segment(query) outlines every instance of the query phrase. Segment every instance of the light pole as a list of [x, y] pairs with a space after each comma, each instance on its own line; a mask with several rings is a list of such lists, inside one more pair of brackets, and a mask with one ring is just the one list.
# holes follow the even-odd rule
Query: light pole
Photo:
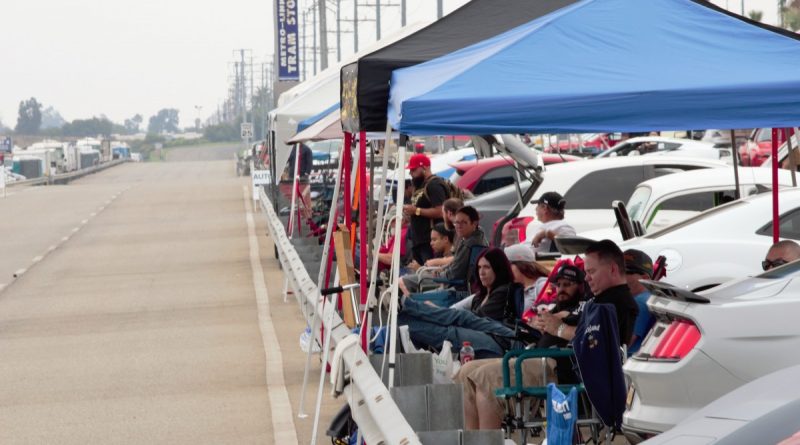
[[201, 111], [203, 107], [200, 105], [195, 105], [194, 107], [196, 111], [196, 119], [195, 124], [196, 128], [199, 132], [201, 125]]

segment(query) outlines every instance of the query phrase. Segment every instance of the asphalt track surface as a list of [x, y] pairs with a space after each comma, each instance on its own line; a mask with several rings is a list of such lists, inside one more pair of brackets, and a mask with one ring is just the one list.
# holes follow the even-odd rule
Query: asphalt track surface
[[[241, 147], [191, 147], [168, 152], [167, 159], [193, 162], [127, 163], [62, 186], [11, 188], [6, 198], [0, 197], [0, 358], [0, 444], [58, 443], [63, 444], [226, 443], [235, 444], [310, 443], [311, 417], [300, 419], [297, 414], [305, 355], [298, 348], [298, 338], [305, 325], [293, 297], [283, 302], [282, 278], [262, 216], [246, 198], [247, 179], [234, 176], [233, 153]], [[320, 427], [322, 432], [343, 401], [331, 399], [326, 390]], [[312, 415], [320, 368], [315, 358], [305, 405]], [[320, 433], [318, 443], [329, 442]]]

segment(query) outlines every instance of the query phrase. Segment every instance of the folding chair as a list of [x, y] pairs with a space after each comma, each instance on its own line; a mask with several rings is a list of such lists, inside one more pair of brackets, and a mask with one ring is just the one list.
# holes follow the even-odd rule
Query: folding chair
[[[589, 443], [583, 440], [581, 428], [588, 428], [591, 441], [596, 444], [600, 443], [601, 430], [605, 429], [604, 442], [610, 444], [620, 423], [625, 406], [625, 388], [622, 363], [626, 356], [625, 348], [619, 346], [615, 310], [612, 305], [587, 303], [573, 345], [577, 348], [512, 350], [506, 353], [502, 361], [503, 387], [495, 390], [495, 396], [506, 401], [507, 415], [503, 422], [506, 434], [510, 437], [515, 431], [519, 431], [521, 443], [526, 443], [529, 433], [539, 434], [546, 424], [546, 418], [539, 413], [537, 400], [546, 400], [548, 366], [547, 359], [564, 358], [569, 357], [577, 367], [582, 379], [580, 383], [556, 385], [564, 394], [575, 388], [579, 395], [579, 417], [576, 423], [576, 433], [580, 443]], [[541, 359], [542, 371], [542, 381], [540, 385], [528, 387], [523, 385], [522, 365], [525, 360]], [[607, 327], [605, 332], [586, 333], [584, 326], [599, 324]], [[513, 384], [510, 379], [510, 359], [516, 359], [514, 364], [515, 378]], [[598, 344], [607, 345], [604, 349], [594, 347]], [[605, 354], [599, 358], [598, 353]], [[598, 341], [600, 335], [604, 336]]]

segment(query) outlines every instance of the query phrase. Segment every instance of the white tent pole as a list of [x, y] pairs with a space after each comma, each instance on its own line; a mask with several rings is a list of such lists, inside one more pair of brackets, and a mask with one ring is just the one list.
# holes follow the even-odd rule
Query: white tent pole
[[[294, 234], [295, 214], [298, 182], [300, 158], [299, 147], [296, 143], [295, 146], [295, 164], [292, 191], [292, 198], [290, 207], [289, 226], [287, 229], [289, 239], [291, 240]], [[283, 290], [284, 303], [286, 303], [288, 299], [288, 279], [285, 275]]]
[[[377, 221], [376, 226], [377, 232], [374, 237], [370, 242], [374, 242], [373, 249], [373, 260], [371, 266], [369, 290], [367, 296], [367, 302], [362, 319], [362, 324], [371, 321], [366, 314], [371, 314], [370, 309], [374, 296], [377, 283], [379, 261], [378, 260], [379, 252], [383, 236], [385, 212], [386, 182], [386, 178], [384, 177], [378, 194]], [[383, 153], [382, 168], [383, 176], [388, 169], [389, 149], [392, 140], [386, 140]], [[400, 238], [400, 232], [395, 232], [395, 244], [399, 244], [402, 240]], [[368, 339], [367, 344], [368, 354], [369, 348], [369, 339], [371, 336], [368, 329], [367, 334]], [[374, 176], [370, 178], [373, 183], [368, 185], [372, 187], [374, 183]], [[393, 257], [393, 265], [396, 260]], [[366, 326], [371, 326], [371, 323]]]
[[[319, 383], [317, 395], [316, 399], [315, 412], [312, 430], [311, 441], [311, 445], [315, 445], [317, 434], [321, 409], [322, 398], [328, 361], [332, 331], [333, 331], [333, 315], [336, 309], [332, 306], [328, 306], [330, 307], [328, 318], [324, 324], [326, 328], [325, 336], [322, 347], [322, 359]], [[328, 305], [335, 305], [336, 294], [332, 294], [327, 302]], [[334, 285], [338, 285], [339, 279], [338, 271], [337, 269]]]
[[[325, 276], [327, 270], [328, 258], [330, 254], [330, 245], [333, 229], [336, 224], [336, 218], [337, 202], [340, 190], [342, 174], [342, 163], [340, 154], [337, 172], [326, 231], [325, 244], [324, 244], [317, 284], [318, 289], [322, 289], [325, 284], [324, 282]], [[308, 416], [304, 411], [304, 404], [312, 353], [312, 348], [309, 347], [307, 354], [300, 400], [300, 405], [298, 411], [298, 417], [303, 418]], [[316, 333], [321, 315], [315, 310], [311, 325], [311, 342], [316, 337]], [[327, 330], [331, 327], [324, 325]]]
[[[389, 376], [388, 385], [390, 389], [394, 386], [394, 371], [396, 354], [397, 336], [398, 289], [399, 280], [400, 258], [400, 248], [401, 244], [397, 238], [393, 247], [392, 276], [390, 310], [390, 320], [387, 324], [390, 338], [389, 349]], [[395, 169], [397, 181], [397, 200], [398, 204], [395, 208], [395, 233], [399, 235], [402, 230], [402, 214], [403, 206], [399, 204], [402, 203], [405, 192], [405, 173], [403, 169], [405, 166], [405, 156], [406, 148], [404, 143], [398, 143], [398, 157], [397, 162], [399, 167]], [[387, 141], [391, 135], [387, 134]], [[386, 132], [389, 133], [389, 127]]]

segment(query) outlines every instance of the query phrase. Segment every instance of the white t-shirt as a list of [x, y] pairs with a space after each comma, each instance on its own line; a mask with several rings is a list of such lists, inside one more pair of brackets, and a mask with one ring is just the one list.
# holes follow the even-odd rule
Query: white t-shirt
[[[541, 225], [535, 236], [544, 231], [554, 231], [557, 236], [562, 235], [576, 235], [576, 230], [562, 219], [557, 220], [552, 220]], [[535, 251], [544, 253], [551, 252], [552, 240], [544, 237]]]

